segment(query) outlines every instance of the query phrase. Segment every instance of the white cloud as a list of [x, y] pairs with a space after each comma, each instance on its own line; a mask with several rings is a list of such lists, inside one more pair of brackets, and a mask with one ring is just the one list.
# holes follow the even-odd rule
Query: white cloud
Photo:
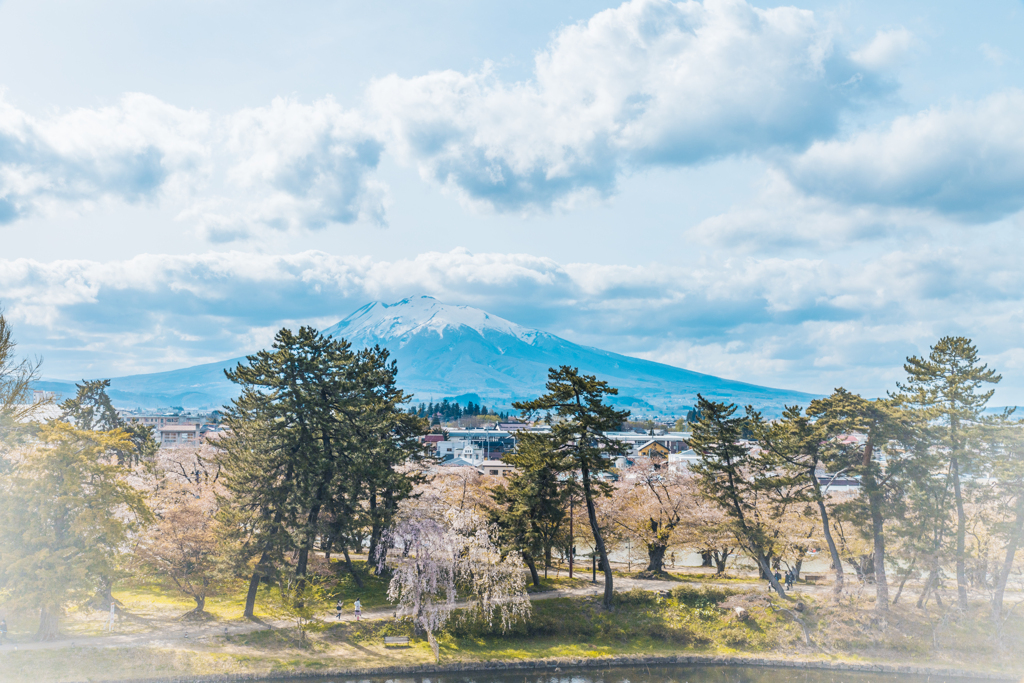
[[925, 209], [981, 221], [993, 220], [1024, 209], [1024, 92], [1013, 88], [990, 96], [978, 102], [958, 102], [944, 108], [935, 107], [911, 116], [899, 117], [884, 129], [858, 133], [848, 139], [815, 142], [805, 153], [783, 163], [794, 184], [804, 191], [850, 204], [873, 204]]
[[880, 70], [889, 69], [895, 66], [909, 54], [917, 42], [915, 36], [907, 29], [902, 27], [894, 29], [882, 30], [877, 32], [873, 40], [867, 45], [851, 54], [851, 58], [857, 63], [872, 70]]
[[224, 117], [179, 109], [148, 95], [129, 94], [114, 106], [92, 109], [82, 108], [45, 117], [33, 117], [0, 99], [0, 225], [37, 213], [87, 210], [105, 201], [165, 203], [214, 241], [246, 237], [264, 227], [281, 230], [312, 229], [364, 219], [379, 224], [385, 223], [385, 188], [371, 176], [381, 159], [382, 143], [371, 135], [357, 112], [343, 108], [329, 98], [306, 105], [278, 98], [267, 107], [246, 109]]
[[279, 97], [266, 107], [245, 109], [225, 118], [220, 125], [222, 137], [219, 148], [224, 169], [225, 196], [215, 196], [195, 204], [183, 213], [183, 217], [196, 219], [204, 232], [215, 241], [238, 238], [260, 225], [280, 230], [321, 229], [332, 224], [351, 224], [362, 217], [378, 225], [385, 224], [385, 189], [370, 176], [378, 165], [383, 147], [381, 142], [368, 133], [367, 127], [357, 112], [345, 109], [329, 98], [306, 105]]
[[231, 252], [184, 255], [145, 255], [118, 262], [0, 260], [0, 290], [23, 351], [60, 358], [46, 366], [48, 376], [85, 376], [159, 370], [238, 356], [267, 344], [275, 328], [310, 323], [324, 328], [371, 300], [395, 301], [413, 294], [430, 294], [446, 302], [474, 305], [525, 325], [538, 327], [582, 343], [677, 364], [696, 370], [751, 382], [822, 392], [840, 384], [876, 395], [889, 387], [906, 354], [922, 352], [942, 334], [971, 335], [986, 355], [1006, 362], [1006, 392], [1024, 399], [1024, 371], [1019, 366], [1024, 328], [1024, 278], [1013, 252], [979, 244], [971, 247], [929, 246], [835, 259], [726, 257], [700, 259], [685, 264], [609, 265], [586, 263], [566, 264], [527, 254], [475, 254], [462, 250], [391, 261], [308, 252], [284, 256]]
[[997, 67], [1002, 66], [1011, 60], [1010, 56], [1005, 52], [999, 48], [983, 42], [978, 48], [982, 55]]
[[533, 80], [515, 83], [503, 82], [490, 65], [477, 73], [437, 72], [415, 78], [387, 77], [370, 84], [368, 102], [399, 157], [418, 165], [422, 175], [460, 194], [467, 201], [505, 211], [559, 205], [581, 195], [607, 195], [613, 191], [617, 174], [630, 166], [698, 164], [727, 155], [753, 153], [775, 147], [799, 147], [834, 131], [839, 114], [858, 96], [874, 91], [869, 72], [856, 79], [854, 65], [833, 51], [831, 35], [810, 12], [789, 7], [761, 10], [738, 0], [672, 3], [667, 0], [634, 0], [560, 31], [536, 59]]
[[34, 213], [90, 206], [109, 199], [131, 202], [154, 201], [165, 195], [189, 192], [198, 177], [207, 171], [210, 155], [206, 141], [210, 117], [200, 112], [182, 110], [144, 94], [128, 94], [117, 105], [95, 109], [77, 109], [43, 118], [33, 117], [0, 99], [0, 225]]

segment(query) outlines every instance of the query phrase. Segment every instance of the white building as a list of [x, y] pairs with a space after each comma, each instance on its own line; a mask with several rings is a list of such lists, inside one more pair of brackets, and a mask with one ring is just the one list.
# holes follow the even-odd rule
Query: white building
[[461, 459], [476, 466], [487, 459], [487, 453], [485, 449], [473, 444], [471, 441], [459, 439], [457, 440], [441, 441], [437, 443], [437, 455], [443, 461], [455, 459]]

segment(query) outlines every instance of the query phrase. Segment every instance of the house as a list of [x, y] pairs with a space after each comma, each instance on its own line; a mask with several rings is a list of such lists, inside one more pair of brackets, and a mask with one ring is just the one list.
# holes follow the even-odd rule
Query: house
[[440, 441], [436, 442], [436, 455], [443, 461], [454, 459], [462, 459], [477, 466], [485, 460], [487, 460], [487, 450], [467, 440], [459, 439], [458, 440]]
[[643, 457], [654, 458], [658, 457], [663, 458], [669, 455], [671, 451], [666, 445], [659, 441], [654, 440], [650, 440], [635, 447], [635, 452], [637, 457]]
[[500, 460], [485, 460], [478, 465], [478, 470], [481, 474], [489, 476], [508, 476], [509, 473], [516, 470], [513, 466]]
[[196, 446], [202, 443], [201, 430], [201, 425], [198, 424], [172, 425], [159, 426], [155, 431], [156, 440], [161, 447], [169, 447]]

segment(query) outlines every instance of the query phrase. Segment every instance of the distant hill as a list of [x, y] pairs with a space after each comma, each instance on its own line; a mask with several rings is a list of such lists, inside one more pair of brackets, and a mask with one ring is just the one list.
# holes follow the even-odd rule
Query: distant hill
[[[778, 414], [784, 404], [807, 404], [814, 395], [744, 383], [575, 344], [537, 329], [523, 327], [474, 307], [446, 305], [425, 295], [390, 304], [376, 302], [365, 305], [323, 333], [348, 339], [356, 348], [378, 344], [389, 349], [399, 366], [399, 384], [422, 402], [473, 393], [490, 406], [508, 407], [513, 400], [535, 397], [544, 391], [548, 367], [566, 364], [603, 379], [621, 390], [616, 402], [640, 414], [680, 415], [695, 403], [697, 393], [713, 399], [753, 405], [771, 414]], [[207, 408], [222, 405], [238, 394], [234, 385], [226, 380], [222, 371], [245, 359], [238, 358], [171, 371], [112, 379], [110, 396], [118, 406]], [[38, 388], [73, 393], [74, 383], [54, 380], [38, 383]]]

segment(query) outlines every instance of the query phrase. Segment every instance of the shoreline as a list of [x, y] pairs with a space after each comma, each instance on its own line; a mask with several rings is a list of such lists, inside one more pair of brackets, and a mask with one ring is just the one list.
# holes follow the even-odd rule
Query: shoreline
[[282, 672], [227, 674], [108, 680], [102, 683], [230, 683], [266, 680], [303, 680], [339, 677], [367, 677], [493, 671], [560, 671], [564, 669], [586, 669], [644, 665], [651, 666], [720, 666], [800, 669], [950, 677], [979, 680], [1023, 682], [1024, 672], [1016, 674], [976, 671], [952, 668], [853, 662], [714, 655], [677, 655], [673, 656], [628, 656], [581, 658], [563, 658], [520, 660], [490, 660], [407, 666], [335, 669], [326, 669], [316, 672]]

